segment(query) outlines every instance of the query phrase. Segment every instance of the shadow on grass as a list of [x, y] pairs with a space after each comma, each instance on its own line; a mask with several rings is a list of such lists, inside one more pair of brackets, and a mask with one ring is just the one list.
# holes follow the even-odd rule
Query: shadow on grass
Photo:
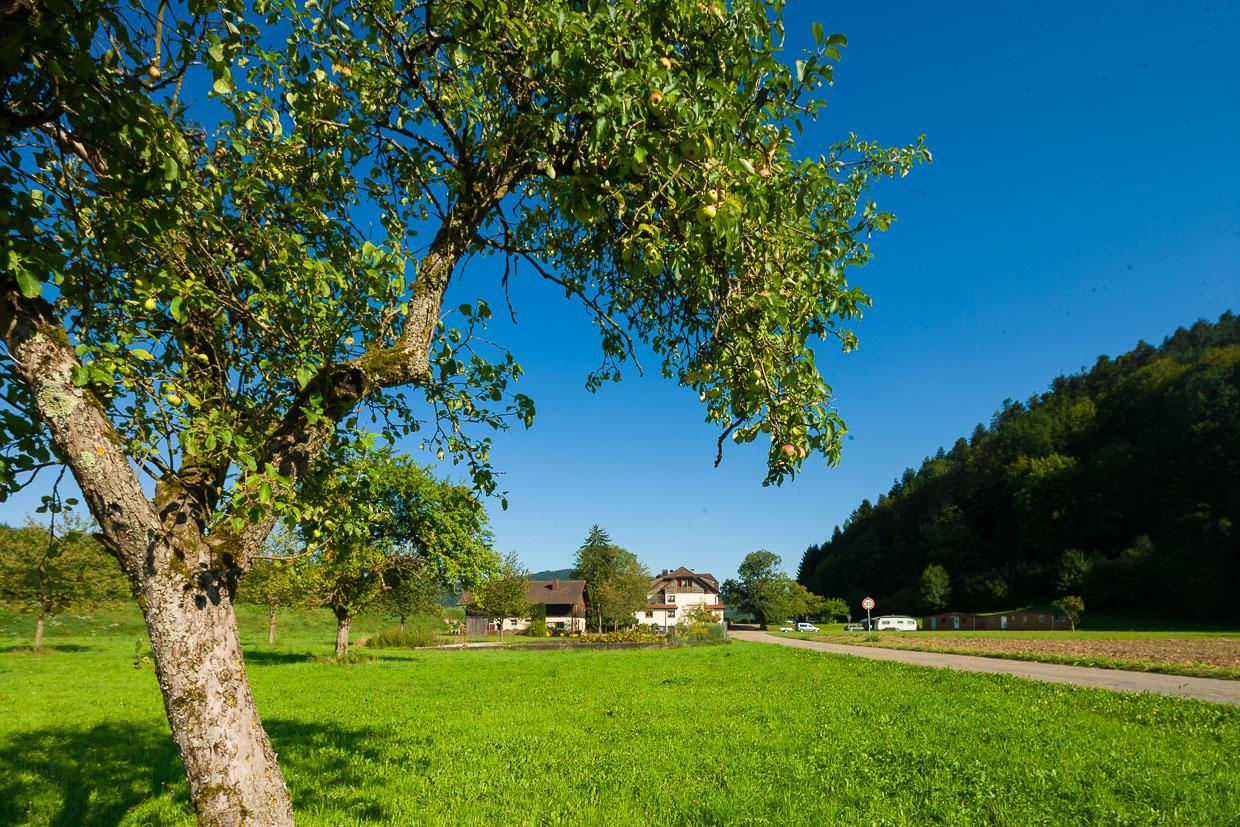
[[98, 647], [67, 643], [65, 644], [44, 644], [37, 653], [33, 649], [30, 645], [24, 645], [16, 644], [0, 646], [0, 653], [44, 654], [57, 652], [72, 653], [90, 651]]
[[[47, 729], [17, 734], [0, 743], [0, 825], [38, 824], [67, 825], [115, 824], [137, 807], [143, 807], [144, 822], [163, 823], [168, 820], [193, 820], [181, 762], [165, 726], [105, 722], [85, 730]], [[385, 820], [386, 814], [362, 762], [350, 760], [376, 752], [386, 736], [374, 730], [274, 718], [265, 723], [292, 791], [295, 810], [325, 808], [345, 811], [361, 822]]]
[[268, 666], [273, 665], [303, 664], [313, 661], [314, 655], [310, 652], [299, 652], [252, 650], [245, 650], [244, 657], [247, 664]]

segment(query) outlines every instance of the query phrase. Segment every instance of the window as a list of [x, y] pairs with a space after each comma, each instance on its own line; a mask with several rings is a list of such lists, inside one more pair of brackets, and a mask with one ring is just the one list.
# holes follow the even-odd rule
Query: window
[[673, 594], [668, 594], [666, 597], [667, 602], [670, 603], [675, 603], [675, 597], [677, 597]]
[[1044, 624], [1045, 622], [1045, 616], [1044, 614], [1040, 614], [1039, 616], [1038, 614], [1038, 623], [1040, 624]]
[[644, 616], [648, 619], [652, 619], [653, 617], [653, 611], [646, 611]]

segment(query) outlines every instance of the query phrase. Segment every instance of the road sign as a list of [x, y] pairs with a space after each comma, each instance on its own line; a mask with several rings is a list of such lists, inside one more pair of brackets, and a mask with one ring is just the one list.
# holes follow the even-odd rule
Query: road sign
[[875, 602], [873, 598], [867, 596], [863, 600], [861, 605], [865, 609], [867, 614], [866, 625], [866, 632], [873, 632], [873, 625], [870, 616], [870, 611], [875, 607]]
[[872, 610], [875, 606], [875, 601], [871, 597], [867, 597], [863, 599], [861, 604], [864, 609], [868, 611]]

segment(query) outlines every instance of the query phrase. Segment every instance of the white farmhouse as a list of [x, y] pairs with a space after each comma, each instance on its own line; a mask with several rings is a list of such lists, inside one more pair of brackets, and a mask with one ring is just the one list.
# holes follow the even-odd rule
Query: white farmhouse
[[674, 627], [690, 608], [704, 604], [715, 616], [718, 621], [723, 621], [725, 607], [721, 600], [719, 583], [714, 576], [708, 573], [696, 573], [684, 567], [680, 567], [672, 571], [664, 569], [659, 576], [652, 577], [648, 591], [648, 606], [636, 613], [639, 624], [656, 626], [666, 630]]

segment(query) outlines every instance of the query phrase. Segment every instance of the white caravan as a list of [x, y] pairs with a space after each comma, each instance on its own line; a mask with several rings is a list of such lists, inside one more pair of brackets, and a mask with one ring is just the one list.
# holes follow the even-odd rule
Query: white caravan
[[915, 618], [906, 616], [882, 616], [874, 619], [873, 626], [878, 631], [917, 631], [917, 622]]

